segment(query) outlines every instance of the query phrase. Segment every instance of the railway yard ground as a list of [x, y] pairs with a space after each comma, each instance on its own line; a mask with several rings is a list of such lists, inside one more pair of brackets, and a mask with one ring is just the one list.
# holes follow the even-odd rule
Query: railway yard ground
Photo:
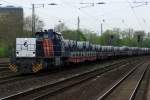
[[9, 58], [0, 58], [0, 63], [2, 63], [9, 62]]
[[0, 99], [3, 100], [59, 100], [150, 100], [150, 56], [145, 56], [143, 57], [137, 57], [117, 59], [115, 60], [97, 62], [88, 64], [84, 64], [72, 66], [66, 66], [61, 69], [58, 69], [44, 72], [44, 71], [34, 74], [28, 74], [22, 75], [15, 73], [11, 72], [8, 68], [9, 59], [8, 58], [0, 59]]

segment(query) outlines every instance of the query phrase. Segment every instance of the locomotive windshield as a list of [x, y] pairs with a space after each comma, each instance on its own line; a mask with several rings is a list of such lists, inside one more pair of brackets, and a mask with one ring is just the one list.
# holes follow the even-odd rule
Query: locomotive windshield
[[41, 32], [37, 32], [35, 35], [36, 38], [40, 40], [42, 40], [43, 36], [43, 33]]

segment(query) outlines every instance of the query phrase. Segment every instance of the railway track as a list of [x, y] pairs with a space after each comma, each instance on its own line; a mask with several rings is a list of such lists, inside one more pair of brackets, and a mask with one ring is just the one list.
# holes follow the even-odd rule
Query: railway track
[[[139, 88], [141, 83], [142, 83], [143, 79], [144, 78], [146, 73], [148, 73], [149, 69], [149, 63], [147, 63], [145, 64], [139, 68], [138, 66], [134, 68], [128, 73], [118, 81], [109, 89], [102, 95], [96, 100], [138, 100], [134, 98], [136, 98], [136, 94]], [[134, 86], [133, 84], [132, 80], [133, 82], [134, 80]], [[145, 99], [141, 99], [139, 100], [143, 100]], [[139, 74], [138, 72], [139, 70]]]
[[6, 66], [10, 63], [8, 62], [1, 62], [0, 65], [0, 67]]
[[13, 72], [13, 74], [5, 76], [6, 77], [1, 77], [0, 80], [0, 85], [7, 83], [11, 83], [25, 78], [21, 76], [18, 74], [14, 74]]
[[[23, 80], [30, 78], [39, 77], [45, 76], [49, 73], [39, 73], [38, 75], [34, 75], [33, 73], [33, 75], [29, 75], [23, 76], [18, 74], [12, 73], [9, 71], [5, 71], [4, 73], [9, 75], [1, 77], [0, 78], [0, 85], [3, 84], [10, 83]], [[118, 64], [126, 63], [123, 61], [119, 61], [121, 62], [114, 63], [110, 65], [104, 67], [114, 66]], [[2, 73], [0, 73], [0, 74], [4, 74]], [[10, 75], [10, 73], [11, 73], [11, 74]]]
[[16, 74], [12, 73], [14, 74], [4, 77], [1, 77], [0, 80], [0, 85], [6, 84], [7, 83], [11, 83], [24, 80], [31, 78], [35, 78], [42, 77], [50, 74], [48, 73], [40, 73], [37, 75], [31, 74], [33, 75], [27, 75], [23, 76], [25, 75]]
[[124, 67], [129, 65], [130, 64], [125, 61], [124, 63], [122, 62], [117, 63], [113, 64], [114, 67], [111, 66], [113, 65], [110, 65], [106, 67], [89, 71], [86, 72], [81, 74], [77, 74], [73, 76], [67, 78], [61, 79], [57, 81], [45, 84], [46, 85], [39, 86], [32, 88], [29, 89], [24, 91], [19, 92], [15, 94], [13, 94], [3, 98], [0, 99], [4, 100], [11, 100], [15, 99], [16, 100], [16, 99], [21, 100], [19, 99], [23, 100], [30, 99], [35, 100], [39, 100], [44, 97], [48, 95], [52, 95], [56, 93], [64, 90], [74, 86], [82, 83], [92, 78], [96, 77], [96, 76], [104, 73], [119, 67]]
[[9, 62], [1, 62], [0, 65], [0, 73], [1, 71], [5, 71], [9, 70], [8, 66]]
[[9, 70], [9, 68], [5, 66], [6, 67], [0, 67], [0, 73], [1, 71], [5, 71]]
[[0, 79], [7, 77], [13, 76], [17, 74], [15, 73], [14, 73], [9, 70], [2, 70], [4, 71], [0, 71]]

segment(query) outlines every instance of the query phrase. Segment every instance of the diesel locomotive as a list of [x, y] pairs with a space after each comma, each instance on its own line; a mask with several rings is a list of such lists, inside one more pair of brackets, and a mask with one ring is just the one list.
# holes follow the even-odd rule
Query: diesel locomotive
[[81, 62], [100, 60], [106, 59], [112, 57], [133, 56], [146, 55], [150, 54], [150, 49], [148, 48], [129, 47], [125, 46], [121, 47], [111, 46], [103, 46], [95, 44], [93, 44], [87, 41], [83, 41], [67, 40], [64, 39], [61, 33], [56, 32], [51, 29], [35, 33], [34, 37], [30, 38], [16, 38], [16, 48], [14, 54], [11, 59], [11, 63], [10, 63], [9, 67], [13, 72], [24, 73], [36, 73], [44, 69], [48, 70], [49, 69], [57, 68], [63, 65], [70, 64], [83, 63]]

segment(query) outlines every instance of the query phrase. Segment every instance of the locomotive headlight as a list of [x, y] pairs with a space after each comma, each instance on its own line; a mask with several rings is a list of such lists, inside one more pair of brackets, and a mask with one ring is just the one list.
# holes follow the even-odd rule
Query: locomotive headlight
[[19, 56], [19, 52], [17, 50], [16, 55], [17, 56]]

